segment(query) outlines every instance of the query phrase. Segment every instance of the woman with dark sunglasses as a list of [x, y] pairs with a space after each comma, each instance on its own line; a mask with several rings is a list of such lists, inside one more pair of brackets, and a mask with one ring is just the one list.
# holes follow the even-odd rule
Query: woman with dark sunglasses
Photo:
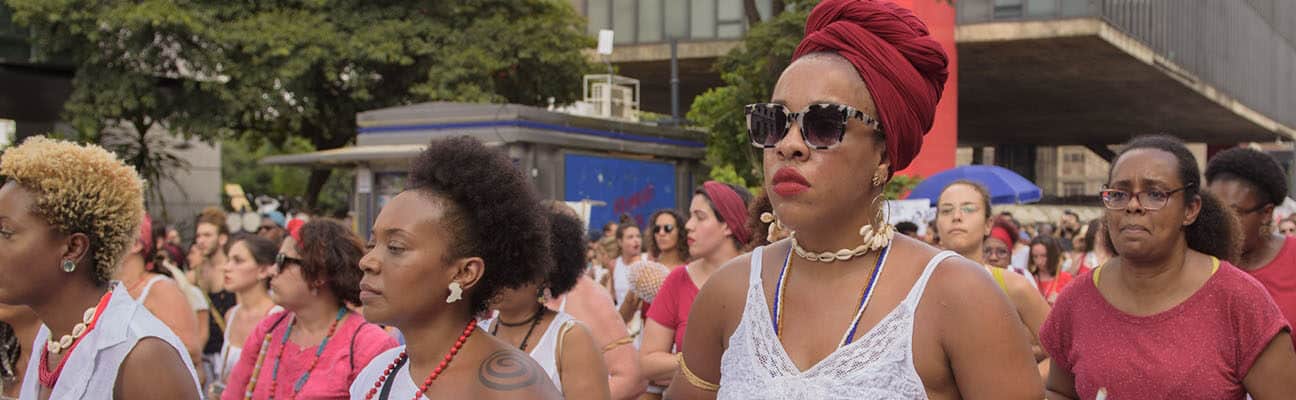
[[1290, 377], [1296, 366], [1289, 325], [1257, 280], [1228, 263], [1237, 245], [1236, 221], [1213, 195], [1203, 191], [1196, 159], [1182, 142], [1170, 136], [1143, 136], [1128, 142], [1111, 166], [1108, 183], [1101, 195], [1105, 207], [1103, 236], [1115, 256], [1078, 280], [1060, 296], [1040, 335], [1052, 361], [1047, 386], [1049, 399], [1136, 398], [1211, 399], [1289, 399], [1296, 390], [1296, 381]]
[[682, 225], [684, 220], [677, 211], [670, 209], [662, 209], [653, 213], [650, 218], [650, 224], [644, 243], [652, 260], [670, 267], [682, 265], [690, 259], [689, 245], [686, 239], [685, 232]]
[[1209, 163], [1205, 173], [1209, 191], [1233, 210], [1239, 221], [1242, 237], [1240, 253], [1229, 261], [1254, 277], [1263, 284], [1289, 321], [1296, 321], [1296, 239], [1277, 232], [1273, 215], [1275, 208], [1281, 205], [1286, 198], [1288, 189], [1286, 173], [1276, 159], [1266, 153], [1248, 148], [1235, 148], [1218, 153]]
[[679, 370], [669, 392], [672, 398], [770, 399], [775, 398], [953, 398], [1038, 399], [1043, 394], [1025, 330], [1020, 328], [1010, 304], [980, 265], [899, 234], [882, 218], [882, 191], [893, 174], [909, 166], [921, 148], [922, 136], [930, 129], [947, 73], [945, 52], [911, 11], [883, 1], [825, 0], [810, 12], [805, 36], [775, 86], [770, 104], [748, 107], [748, 129], [754, 145], [763, 148], [765, 184], [777, 221], [790, 231], [790, 237], [734, 259], [713, 275], [694, 301]]
[[379, 326], [366, 322], [365, 318], [349, 309], [359, 306], [360, 280], [362, 273], [358, 266], [364, 250], [359, 237], [348, 228], [333, 220], [317, 218], [304, 224], [296, 234], [285, 238], [271, 270], [270, 292], [273, 301], [285, 310], [265, 317], [246, 339], [238, 363], [234, 366], [222, 398], [226, 400], [257, 399], [348, 399], [351, 385], [364, 367], [377, 355], [397, 346], [396, 341]]

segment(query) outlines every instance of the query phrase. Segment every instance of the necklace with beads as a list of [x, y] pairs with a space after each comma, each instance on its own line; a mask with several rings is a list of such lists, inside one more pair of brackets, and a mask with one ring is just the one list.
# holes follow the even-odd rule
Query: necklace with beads
[[[425, 380], [414, 395], [413, 400], [420, 400], [428, 388], [447, 367], [460, 350], [477, 327], [477, 321], [474, 317], [468, 322], [463, 332], [447, 354], [444, 359]], [[386, 399], [386, 393], [390, 388], [392, 381], [391, 377], [395, 371], [402, 367], [408, 359], [407, 351], [402, 351], [398, 356], [384, 371], [367, 394], [364, 400], [373, 400], [382, 389], [384, 395], [383, 399]]]
[[[313, 359], [303, 375], [297, 379], [293, 387], [292, 398], [294, 398], [302, 389], [307, 382], [311, 375], [330, 339], [334, 335], [336, 328], [346, 315], [346, 307], [340, 307], [337, 314], [326, 335], [318, 346]], [[286, 328], [274, 366], [272, 370], [270, 393], [269, 399], [273, 399], [277, 386], [278, 381], [277, 377], [283, 354], [292, 331], [293, 325], [291, 322]]]
[[[75, 325], [70, 335], [64, 335], [57, 341], [49, 340], [45, 347], [45, 352], [41, 355], [39, 369], [39, 381], [41, 385], [52, 389], [56, 383], [61, 372], [70, 357], [72, 351], [80, 343], [80, 339], [93, 330], [102, 314], [105, 310], [112, 296], [112, 292], [110, 289], [100, 300], [96, 306], [88, 309], [84, 312], [82, 322]], [[50, 352], [56, 355], [63, 354], [62, 358], [54, 369], [49, 368], [49, 356]]]
[[[889, 250], [889, 245], [881, 249], [875, 266], [871, 272], [869, 280], [862, 290], [858, 308], [848, 330], [839, 343], [839, 348], [850, 344], [854, 339], [862, 315], [871, 299], [872, 294], [885, 263]], [[782, 326], [783, 306], [784, 293], [787, 279], [787, 272], [790, 266], [792, 251], [791, 249], [785, 258], [785, 262], [779, 274], [779, 278], [774, 291], [774, 301], [775, 305], [772, 318], [775, 332], [778, 339], [782, 342], [781, 330]]]

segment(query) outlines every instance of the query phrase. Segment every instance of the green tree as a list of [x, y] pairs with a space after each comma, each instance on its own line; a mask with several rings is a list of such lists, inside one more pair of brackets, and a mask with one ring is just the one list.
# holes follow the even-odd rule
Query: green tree
[[[594, 44], [584, 31], [584, 21], [564, 0], [469, 0], [447, 3], [414, 1], [316, 0], [277, 2], [194, 0], [180, 4], [167, 0], [5, 0], [15, 12], [15, 21], [31, 27], [35, 45], [47, 54], [67, 54], [77, 67], [72, 96], [64, 111], [83, 140], [94, 141], [107, 129], [124, 124], [144, 132], [156, 124], [172, 132], [213, 140], [252, 136], [282, 146], [292, 137], [304, 138], [315, 150], [335, 149], [351, 143], [356, 135], [356, 112], [426, 101], [508, 102], [542, 106], [552, 96], [559, 105], [573, 102], [580, 94], [581, 76], [592, 68], [582, 52]], [[312, 170], [306, 182], [305, 196], [312, 205], [328, 180], [330, 170]]]
[[[258, 162], [262, 158], [275, 155], [310, 152], [315, 150], [313, 146], [303, 138], [294, 137], [285, 142], [282, 147], [254, 138], [223, 141], [221, 149], [222, 165], [221, 169], [223, 178], [226, 182], [239, 184], [251, 200], [263, 195], [279, 199], [282, 207], [295, 207], [305, 203], [306, 187], [309, 170], [295, 167], [262, 165]], [[314, 209], [321, 214], [331, 214], [341, 209], [349, 208], [353, 188], [354, 176], [352, 170], [345, 173], [332, 174], [321, 192]]]
[[715, 67], [726, 85], [713, 88], [696, 97], [688, 114], [690, 121], [708, 130], [706, 164], [712, 167], [711, 178], [737, 184], [761, 183], [760, 153], [752, 147], [746, 133], [743, 107], [747, 104], [767, 102], [779, 74], [787, 66], [795, 48], [803, 34], [806, 18], [815, 1], [789, 1], [786, 8], [774, 8], [778, 13], [771, 18], [752, 25], [741, 44], [719, 59]]

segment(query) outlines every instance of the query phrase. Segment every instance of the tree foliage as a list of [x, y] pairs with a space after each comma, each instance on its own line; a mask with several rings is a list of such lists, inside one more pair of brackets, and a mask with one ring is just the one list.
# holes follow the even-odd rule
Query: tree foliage
[[761, 182], [761, 154], [752, 147], [746, 133], [743, 107], [748, 104], [768, 101], [779, 74], [789, 63], [793, 52], [803, 34], [806, 18], [815, 1], [790, 1], [786, 10], [751, 27], [740, 45], [718, 60], [715, 67], [720, 73], [725, 85], [710, 89], [696, 97], [688, 114], [689, 120], [708, 130], [706, 164], [712, 167], [712, 179], [743, 185]]
[[[15, 12], [15, 20], [32, 28], [34, 45], [47, 54], [67, 55], [76, 66], [72, 97], [65, 106], [65, 116], [84, 141], [97, 141], [103, 132], [117, 125], [146, 130], [155, 125], [183, 135], [195, 135], [208, 141], [251, 136], [281, 147], [297, 136], [318, 150], [339, 148], [352, 142], [356, 134], [356, 112], [427, 101], [508, 102], [543, 106], [551, 96], [561, 105], [580, 97], [581, 76], [592, 68], [582, 52], [594, 44], [584, 31], [584, 20], [564, 0], [468, 0], [448, 2], [353, 0], [270, 2], [238, 0], [195, 0], [180, 2], [165, 0], [5, 0]], [[311, 203], [327, 181], [329, 170], [314, 170], [306, 181], [306, 197]]]

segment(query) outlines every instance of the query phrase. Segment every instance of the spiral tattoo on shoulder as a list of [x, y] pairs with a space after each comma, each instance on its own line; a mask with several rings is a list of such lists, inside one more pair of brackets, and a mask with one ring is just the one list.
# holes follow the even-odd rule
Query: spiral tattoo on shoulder
[[498, 351], [490, 355], [480, 366], [478, 376], [480, 383], [487, 388], [498, 391], [510, 391], [524, 388], [536, 384], [540, 377], [540, 373], [525, 359], [527, 355], [511, 349]]

